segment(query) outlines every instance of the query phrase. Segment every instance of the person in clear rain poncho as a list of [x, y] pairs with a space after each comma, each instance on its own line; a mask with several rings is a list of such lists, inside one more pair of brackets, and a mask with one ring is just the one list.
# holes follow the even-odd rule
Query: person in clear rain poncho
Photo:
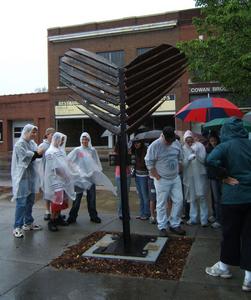
[[[68, 155], [68, 157], [71, 161], [73, 165], [79, 168], [81, 172], [91, 183], [90, 189], [87, 189], [87, 198], [88, 210], [91, 222], [99, 223], [102, 221], [98, 216], [96, 208], [96, 185], [103, 185], [109, 190], [116, 194], [115, 188], [107, 176], [102, 172], [102, 168], [96, 149], [92, 145], [90, 136], [87, 132], [83, 132], [80, 137], [80, 146], [73, 149]], [[75, 181], [75, 187], [77, 194], [76, 198], [70, 211], [67, 223], [75, 223], [77, 218], [83, 193], [86, 189], [81, 188], [81, 181]]]
[[21, 136], [14, 146], [12, 157], [11, 171], [13, 194], [13, 200], [16, 200], [15, 220], [13, 234], [17, 238], [23, 237], [23, 230], [27, 231], [32, 230], [40, 230], [42, 227], [33, 223], [34, 219], [32, 216], [32, 209], [34, 204], [35, 196], [39, 189], [39, 177], [37, 171], [36, 158], [41, 157], [42, 152], [37, 148], [37, 144], [34, 142], [38, 129], [35, 125], [28, 124], [24, 126]]
[[90, 187], [90, 183], [82, 177], [78, 169], [74, 169], [67, 158], [65, 151], [66, 136], [59, 132], [55, 132], [52, 138], [51, 144], [48, 150], [46, 151], [45, 156], [46, 163], [45, 164], [44, 189], [44, 198], [51, 201], [51, 218], [48, 224], [48, 229], [51, 231], [58, 231], [56, 220], [61, 211], [62, 210], [68, 208], [68, 200], [74, 200], [76, 196], [74, 189], [74, 181], [81, 181], [82, 186], [86, 188]]

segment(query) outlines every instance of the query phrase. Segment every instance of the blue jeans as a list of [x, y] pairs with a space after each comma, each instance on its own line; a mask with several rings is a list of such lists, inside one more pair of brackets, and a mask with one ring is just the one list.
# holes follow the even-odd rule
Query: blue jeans
[[[94, 184], [93, 183], [91, 187], [88, 191], [87, 189], [87, 205], [88, 211], [90, 218], [94, 218], [98, 216], [96, 209], [96, 185]], [[83, 195], [83, 192], [79, 193], [77, 193], [75, 201], [73, 201], [72, 207], [69, 213], [69, 217], [70, 219], [75, 221], [77, 218], [79, 209], [80, 209], [81, 200]]]
[[34, 220], [34, 219], [32, 216], [32, 210], [34, 203], [35, 198], [35, 194], [33, 193], [25, 197], [21, 197], [16, 199], [16, 204], [15, 219], [14, 228], [23, 228], [21, 227], [25, 224], [32, 224]]
[[[169, 223], [172, 228], [179, 227], [181, 222], [181, 216], [183, 204], [183, 198], [181, 181], [178, 175], [176, 178], [168, 180], [168, 179], [161, 178], [158, 180], [154, 179], [154, 182], [156, 190], [157, 201], [156, 206], [157, 218], [158, 228], [159, 230], [163, 229], [167, 229]], [[171, 211], [169, 215], [169, 221], [167, 217], [167, 200], [170, 196], [172, 200], [172, 206]]]
[[152, 214], [150, 214], [149, 201], [149, 195], [148, 180], [148, 176], [137, 176], [137, 173], [135, 179], [135, 180], [137, 192], [139, 197], [140, 203], [140, 216], [143, 217], [148, 217]]
[[[118, 210], [117, 208], [119, 217], [122, 217], [122, 207], [121, 192], [120, 177], [115, 177], [115, 181], [117, 189], [118, 201], [118, 206], [117, 204]], [[131, 179], [131, 177], [129, 176], [127, 176], [127, 188], [128, 194], [129, 194]], [[130, 216], [130, 211], [129, 214]]]

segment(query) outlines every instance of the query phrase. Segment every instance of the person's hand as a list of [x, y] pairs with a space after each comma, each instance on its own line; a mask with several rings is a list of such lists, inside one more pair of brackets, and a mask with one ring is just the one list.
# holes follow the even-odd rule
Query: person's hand
[[223, 179], [223, 183], [227, 183], [226, 184], [234, 186], [235, 185], [239, 184], [239, 181], [236, 179], [232, 177], [228, 177]]
[[190, 161], [196, 158], [196, 155], [193, 153], [188, 156], [188, 160]]
[[41, 147], [36, 149], [38, 150], [36, 152], [39, 154], [37, 155], [42, 155], [44, 153], [44, 149]]
[[155, 168], [153, 168], [150, 172], [151, 176], [157, 179], [158, 180], [162, 177], [160, 176]]

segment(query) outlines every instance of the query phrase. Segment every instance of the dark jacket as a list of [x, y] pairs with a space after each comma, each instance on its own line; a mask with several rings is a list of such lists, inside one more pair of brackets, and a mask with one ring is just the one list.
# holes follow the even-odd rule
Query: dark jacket
[[207, 156], [207, 164], [217, 168], [225, 169], [226, 176], [232, 177], [238, 180], [239, 184], [232, 186], [227, 184], [223, 184], [223, 191], [222, 204], [232, 204], [251, 203], [251, 142], [248, 138], [248, 132], [244, 129], [242, 121], [240, 119], [230, 118], [223, 126], [221, 130], [221, 144], [215, 147], [213, 151]]

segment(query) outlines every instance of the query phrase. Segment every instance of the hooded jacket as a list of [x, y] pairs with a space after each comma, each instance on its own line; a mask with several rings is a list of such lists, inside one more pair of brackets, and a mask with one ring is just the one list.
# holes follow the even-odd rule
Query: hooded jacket
[[248, 133], [243, 126], [242, 120], [232, 117], [222, 127], [220, 136], [221, 138], [221, 144], [217, 145], [212, 152], [208, 155], [207, 160], [208, 165], [215, 167], [225, 168], [227, 176], [233, 177], [239, 181], [239, 184], [233, 186], [228, 184], [223, 183], [223, 191], [222, 204], [236, 204], [251, 203], [251, 142], [248, 138]]

